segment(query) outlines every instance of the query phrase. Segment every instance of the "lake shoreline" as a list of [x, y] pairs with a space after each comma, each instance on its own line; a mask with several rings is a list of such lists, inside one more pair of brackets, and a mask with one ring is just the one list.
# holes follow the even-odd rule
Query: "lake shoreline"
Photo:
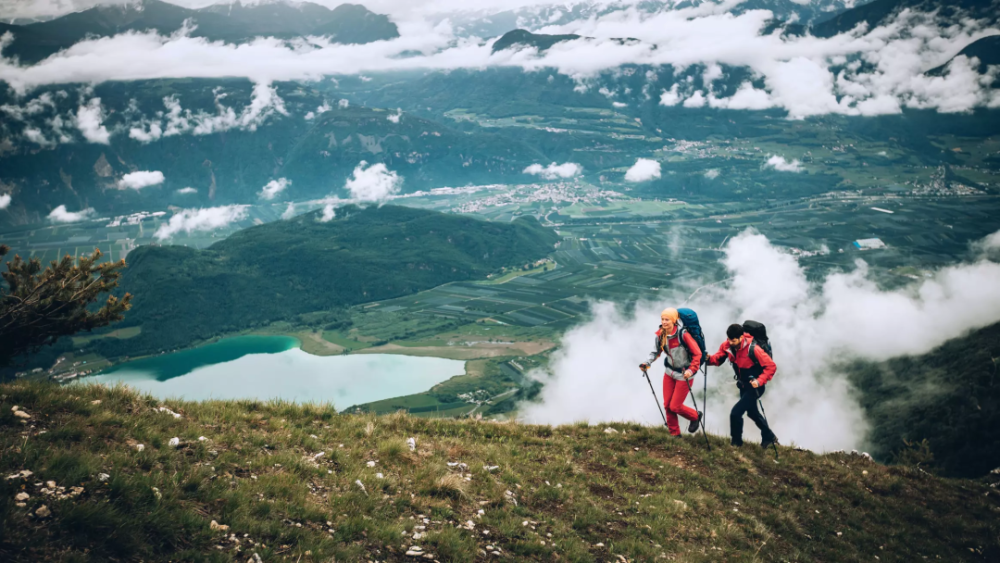
[[426, 391], [447, 380], [468, 374], [465, 361], [444, 358], [383, 354], [316, 356], [303, 351], [299, 338], [285, 335], [247, 335], [223, 339], [194, 348], [122, 362], [92, 375], [75, 380], [73, 384], [125, 384], [163, 399], [180, 398], [187, 400], [235, 400], [244, 399], [331, 403], [342, 408]]

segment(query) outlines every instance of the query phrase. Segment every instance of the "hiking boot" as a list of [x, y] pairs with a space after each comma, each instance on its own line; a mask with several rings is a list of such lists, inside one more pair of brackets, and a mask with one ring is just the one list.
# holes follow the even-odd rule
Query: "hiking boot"
[[731, 446], [734, 447], [738, 448], [743, 446], [743, 444], [742, 440], [738, 441], [731, 441]]
[[698, 431], [701, 421], [703, 417], [703, 413], [700, 411], [698, 411], [698, 417], [696, 420], [690, 421], [688, 429], [689, 433], [694, 433]]
[[772, 438], [768, 439], [763, 439], [761, 445], [764, 450], [772, 445], [780, 445], [776, 436], [772, 436]]

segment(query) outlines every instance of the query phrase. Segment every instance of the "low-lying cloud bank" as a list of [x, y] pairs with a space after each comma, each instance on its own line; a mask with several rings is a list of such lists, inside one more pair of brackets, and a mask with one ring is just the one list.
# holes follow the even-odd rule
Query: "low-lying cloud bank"
[[800, 161], [794, 159], [791, 161], [787, 161], [784, 157], [777, 155], [772, 155], [765, 164], [765, 167], [772, 168], [777, 171], [798, 173], [803, 170]]
[[161, 184], [165, 181], [165, 177], [163, 173], [159, 171], [139, 171], [126, 174], [118, 181], [118, 185], [119, 189], [129, 189], [140, 190], [144, 188]]
[[262, 189], [258, 195], [260, 199], [268, 200], [272, 200], [285, 190], [291, 183], [291, 181], [285, 178], [280, 178], [278, 179], [269, 181]]
[[94, 208], [87, 208], [77, 212], [70, 212], [65, 205], [60, 205], [51, 211], [47, 218], [51, 221], [57, 223], [70, 223], [83, 221], [91, 218], [95, 213]]
[[559, 164], [553, 162], [546, 166], [537, 163], [526, 167], [522, 172], [526, 174], [537, 175], [545, 179], [569, 178], [577, 176], [582, 173], [582, 167], [578, 164], [570, 162]]
[[199, 209], [187, 209], [174, 214], [167, 223], [160, 226], [154, 234], [155, 238], [162, 241], [182, 232], [188, 233], [198, 231], [210, 231], [225, 227], [235, 222], [246, 218], [248, 213], [248, 205], [230, 205]]
[[376, 163], [369, 166], [366, 161], [361, 161], [355, 168], [350, 178], [346, 180], [345, 187], [353, 199], [360, 202], [369, 202], [384, 203], [391, 196], [399, 192], [404, 179], [394, 171], [389, 170], [384, 163]]
[[405, 179], [396, 172], [391, 170], [383, 163], [377, 163], [369, 165], [366, 161], [360, 161], [353, 171], [351, 176], [345, 181], [344, 189], [348, 191], [350, 198], [344, 199], [334, 196], [328, 197], [318, 201], [323, 204], [322, 212], [318, 220], [322, 222], [328, 222], [336, 217], [336, 209], [341, 206], [349, 204], [374, 204], [382, 205], [399, 192]]
[[183, 108], [176, 94], [162, 98], [164, 109], [147, 116], [142, 115], [133, 100], [113, 127], [106, 122], [109, 113], [98, 96], [85, 100], [90, 94], [90, 87], [80, 88], [81, 100], [75, 110], [60, 110], [56, 98], [69, 98], [69, 93], [61, 90], [54, 96], [52, 92], [45, 92], [21, 105], [11, 104], [0, 105], [0, 114], [23, 124], [22, 135], [27, 141], [46, 148], [82, 140], [90, 143], [109, 144], [114, 136], [125, 136], [144, 144], [155, 142], [162, 138], [185, 134], [206, 135], [232, 130], [254, 131], [269, 119], [288, 115], [284, 102], [270, 83], [259, 82], [254, 84], [249, 103], [243, 109], [224, 104], [229, 94], [223, 87], [215, 88], [214, 113], [203, 110], [193, 111]]
[[[832, 274], [820, 283], [810, 283], [795, 258], [770, 244], [765, 236], [747, 231], [728, 242], [722, 262], [733, 277], [726, 285], [703, 287], [687, 304], [699, 313], [711, 353], [717, 350], [730, 323], [753, 319], [767, 324], [779, 370], [764, 399], [767, 416], [780, 439], [819, 451], [862, 447], [867, 429], [864, 415], [845, 377], [836, 370], [837, 363], [854, 358], [878, 361], [906, 354], [923, 354], [953, 337], [1000, 320], [1000, 264], [984, 259], [941, 269], [931, 278], [901, 290], [882, 291], [869, 278], [866, 264], [859, 259], [853, 272]], [[657, 425], [663, 422], [637, 366], [650, 352], [661, 308], [684, 305], [693, 288], [675, 290], [660, 300], [640, 304], [628, 312], [609, 302], [595, 304], [592, 320], [566, 332], [548, 370], [530, 373], [545, 384], [537, 403], [521, 404], [521, 419], [542, 423], [596, 422], [625, 420]], [[728, 413], [737, 396], [730, 366], [709, 368], [708, 431], [726, 436], [729, 430]], [[760, 438], [755, 427], [748, 422], [746, 435]], [[699, 391], [703, 383], [700, 375], [694, 382]], [[986, 241], [1000, 240], [998, 233]]]
[[[620, 10], [601, 16], [536, 30], [545, 33], [575, 33], [589, 38], [558, 43], [542, 53], [532, 48], [492, 52], [493, 40], [458, 37], [447, 21], [434, 25], [420, 18], [400, 23], [400, 38], [361, 45], [340, 45], [315, 36], [288, 41], [268, 37], [237, 45], [190, 37], [184, 29], [169, 35], [133, 32], [83, 41], [30, 67], [8, 58], [0, 59], [0, 79], [22, 94], [43, 85], [168, 78], [245, 77], [261, 85], [288, 80], [317, 80], [324, 76], [419, 69], [437, 70], [518, 67], [530, 72], [549, 68], [573, 78], [584, 89], [601, 73], [628, 65], [670, 66], [682, 70], [698, 64], [706, 68], [701, 84], [683, 83], [657, 93], [661, 104], [739, 109], [784, 108], [793, 119], [825, 114], [872, 115], [899, 113], [906, 107], [961, 113], [979, 107], [1000, 107], [1000, 93], [989, 87], [1000, 73], [996, 65], [982, 76], [968, 57], [956, 57], [940, 77], [924, 73], [947, 62], [972, 41], [1000, 32], [970, 18], [943, 22], [938, 15], [903, 10], [893, 21], [874, 29], [859, 28], [830, 38], [784, 36], [779, 32], [763, 34], [774, 14], [768, 10], [749, 10], [737, 15], [730, 12], [739, 0], [645, 13], [638, 10]], [[726, 96], [716, 86], [729, 68], [748, 68], [755, 80], [742, 83], [733, 95]], [[78, 121], [92, 125], [95, 108], [87, 106]], [[88, 130], [96, 143], [104, 136], [99, 128]], [[243, 117], [224, 115], [234, 123], [244, 123]], [[154, 135], [152, 125], [137, 135]], [[0, 47], [10, 43], [11, 35], [4, 35]], [[621, 42], [621, 36], [639, 40]]]
[[661, 164], [657, 161], [651, 159], [639, 158], [634, 165], [627, 170], [624, 178], [626, 181], [636, 183], [656, 179], [661, 177]]

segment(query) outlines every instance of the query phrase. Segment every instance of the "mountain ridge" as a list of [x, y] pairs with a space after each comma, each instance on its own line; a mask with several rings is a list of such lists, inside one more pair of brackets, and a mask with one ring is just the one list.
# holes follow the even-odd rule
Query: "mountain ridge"
[[190, 9], [160, 0], [139, 0], [121, 5], [99, 6], [50, 20], [20, 26], [3, 23], [0, 32], [13, 32], [14, 40], [5, 50], [5, 55], [16, 55], [25, 63], [35, 63], [88, 37], [104, 37], [131, 31], [154, 31], [165, 34], [176, 32], [189, 22], [195, 26], [190, 36], [240, 44], [260, 35], [288, 39], [307, 35], [328, 36], [336, 43], [365, 43], [399, 37], [398, 28], [386, 15], [376, 14], [357, 4], [342, 4], [333, 9], [307, 2], [296, 4], [281, 2], [243, 5], [238, 2], [231, 4], [218, 4], [199, 9]]

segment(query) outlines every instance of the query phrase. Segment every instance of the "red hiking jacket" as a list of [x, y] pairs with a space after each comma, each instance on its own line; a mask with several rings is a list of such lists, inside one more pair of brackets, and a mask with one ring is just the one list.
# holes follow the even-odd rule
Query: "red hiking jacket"
[[[708, 360], [709, 365], [716, 366], [722, 365], [727, 359], [742, 370], [750, 370], [756, 367], [755, 363], [749, 356], [749, 350], [753, 337], [748, 334], [744, 334], [743, 339], [734, 357], [727, 340], [723, 342], [718, 351], [710, 356]], [[759, 384], [764, 385], [773, 377], [776, 371], [776, 365], [772, 359], [761, 346], [754, 346], [754, 354], [763, 372], [756, 378]]]

